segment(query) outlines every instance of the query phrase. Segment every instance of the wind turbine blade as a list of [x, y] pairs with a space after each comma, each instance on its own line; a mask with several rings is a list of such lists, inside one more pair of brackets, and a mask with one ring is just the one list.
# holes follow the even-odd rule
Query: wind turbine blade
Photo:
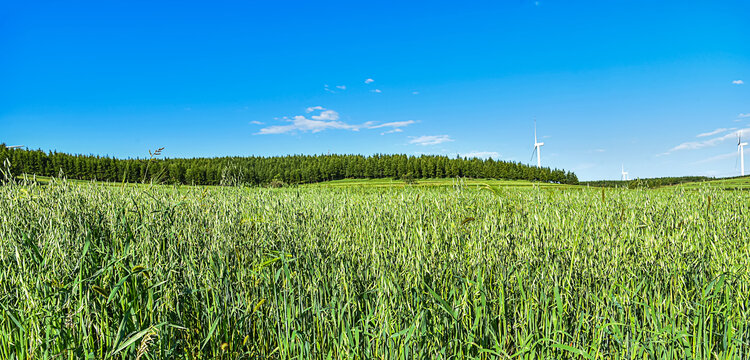
[[537, 146], [534, 146], [534, 148], [531, 155], [530, 161], [533, 161], [533, 159], [535, 155], [537, 150]]

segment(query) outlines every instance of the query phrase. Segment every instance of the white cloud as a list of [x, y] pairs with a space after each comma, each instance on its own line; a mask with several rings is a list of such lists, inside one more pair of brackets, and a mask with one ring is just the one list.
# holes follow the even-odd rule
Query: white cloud
[[[675, 151], [684, 150], [693, 150], [716, 146], [724, 141], [736, 138], [737, 132], [733, 131], [724, 135], [706, 140], [700, 141], [685, 142], [674, 147], [664, 153], [658, 155], [667, 155]], [[739, 130], [744, 133], [750, 131], [750, 128], [748, 128]]]
[[[383, 134], [399, 132], [403, 132], [402, 128], [418, 122], [413, 120], [390, 122], [380, 124], [370, 121], [359, 124], [349, 124], [340, 120], [339, 112], [319, 106], [313, 106], [305, 109], [305, 112], [313, 115], [309, 116], [298, 115], [291, 117], [274, 118], [276, 120], [288, 123], [283, 125], [275, 125], [262, 128], [255, 134], [278, 134], [300, 132], [310, 132], [315, 133], [330, 129], [335, 129], [355, 131], [362, 129], [371, 129], [390, 128], [390, 130], [382, 133]], [[253, 124], [264, 124], [258, 121], [252, 121]]]
[[593, 151], [600, 153], [602, 153], [606, 151], [605, 149], [596, 149]]
[[251, 124], [259, 125], [263, 125], [265, 123], [258, 121], [257, 121], [253, 120], [255, 121], [250, 121]]
[[414, 95], [418, 95], [419, 93], [419, 91], [413, 91], [412, 94]]
[[414, 144], [424, 146], [441, 144], [442, 143], [455, 141], [448, 135], [425, 135], [423, 136], [415, 137], [411, 137], [410, 144]]
[[334, 121], [335, 121], [339, 119], [339, 115], [336, 111], [332, 110], [329, 110], [319, 109], [322, 110], [319, 115], [315, 115], [311, 116], [313, 120]]
[[412, 120], [408, 120], [406, 121], [390, 122], [377, 125], [370, 126], [369, 128], [373, 129], [378, 128], [389, 127], [398, 128], [407, 126], [416, 123], [416, 121]]
[[369, 84], [375, 81], [371, 78], [369, 78], [364, 81], [365, 84]]
[[379, 134], [382, 135], [393, 133], [398, 133], [403, 132], [403, 129], [399, 128], [396, 128], [388, 131], [382, 132]]
[[740, 113], [739, 115], [738, 113], [738, 118], [745, 118], [750, 117], [750, 113]]
[[290, 132], [296, 129], [294, 125], [275, 125], [273, 126], [272, 126], [260, 129], [259, 132], [255, 133], [257, 135], [276, 134], [280, 134]]
[[387, 128], [388, 127], [393, 128], [392, 130], [384, 131], [379, 135], [384, 135], [386, 134], [403, 132], [402, 128], [417, 122], [413, 120], [408, 120], [406, 121], [391, 122], [375, 125], [369, 125], [367, 129]]
[[313, 106], [306, 109], [306, 113], [319, 112], [315, 115], [312, 115], [310, 119], [302, 115], [293, 116], [292, 118], [284, 117], [278, 120], [290, 123], [286, 125], [275, 125], [261, 128], [257, 134], [278, 134], [294, 132], [310, 132], [315, 133], [330, 129], [339, 129], [356, 131], [369, 124], [358, 125], [348, 124], [339, 120], [339, 114], [333, 110], [326, 109], [320, 106]]
[[722, 128], [718, 128], [718, 129], [708, 132], [699, 134], [695, 137], [703, 137], [715, 135], [726, 131], [730, 130], [732, 129]]
[[[327, 84], [324, 85], [324, 90], [327, 92], [331, 93], [335, 93], [338, 91], [335, 91]], [[339, 90], [346, 90], [347, 87], [344, 85], [336, 85], [335, 88]]]
[[745, 84], [744, 83], [744, 81], [742, 80], [734, 80], [733, 79], [732, 84], [739, 85]]
[[371, 92], [378, 93], [379, 93], [383, 92], [379, 89], [373, 89], [375, 90], [371, 90]]
[[498, 152], [486, 151], [474, 151], [464, 154], [460, 155], [467, 158], [479, 158], [486, 159], [488, 158], [499, 159], [500, 155]]
[[279, 134], [297, 131], [317, 133], [329, 129], [340, 129], [358, 131], [360, 127], [357, 125], [352, 125], [339, 121], [335, 121], [315, 120], [309, 119], [304, 116], [299, 115], [292, 118], [283, 120], [292, 123], [288, 125], [275, 125], [260, 129], [260, 131], [256, 134]]

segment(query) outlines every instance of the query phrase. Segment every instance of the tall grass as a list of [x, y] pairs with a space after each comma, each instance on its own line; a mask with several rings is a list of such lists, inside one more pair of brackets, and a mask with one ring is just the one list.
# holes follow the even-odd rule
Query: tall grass
[[110, 187], [53, 182], [44, 187], [11, 185], [0, 187], [0, 359], [201, 358], [474, 358], [679, 359], [748, 358], [750, 354], [750, 276], [750, 195], [744, 192], [698, 191], [612, 190], [476, 190], [468, 188], [420, 189], [228, 188]]

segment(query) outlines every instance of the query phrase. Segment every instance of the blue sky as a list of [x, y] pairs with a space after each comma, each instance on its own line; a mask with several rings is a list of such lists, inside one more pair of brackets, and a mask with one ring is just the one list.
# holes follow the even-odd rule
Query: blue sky
[[537, 118], [544, 166], [574, 170], [581, 179], [618, 179], [622, 163], [632, 177], [688, 175], [732, 176], [738, 174], [736, 132], [743, 128], [750, 139], [750, 1], [536, 1], [516, 0], [479, 2], [293, 2], [140, 2], [136, 1], [4, 2], [0, 5], [0, 142], [58, 151], [126, 157], [147, 157], [148, 150], [164, 146], [169, 157], [343, 153], [383, 153], [475, 155], [529, 163], [533, 145], [533, 119]]

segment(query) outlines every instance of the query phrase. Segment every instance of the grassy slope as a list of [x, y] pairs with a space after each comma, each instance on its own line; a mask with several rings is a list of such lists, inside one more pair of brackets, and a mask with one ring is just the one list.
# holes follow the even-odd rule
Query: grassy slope
[[[452, 178], [426, 179], [416, 181], [412, 184], [408, 184], [404, 181], [385, 178], [383, 179], [344, 179], [304, 185], [302, 186], [321, 187], [406, 187], [449, 187], [456, 185], [456, 179]], [[512, 188], [531, 188], [535, 187], [560, 189], [581, 188], [582, 186], [537, 182], [522, 180], [473, 179], [463, 179], [463, 186], [477, 186], [490, 185], [495, 187]], [[677, 188], [694, 190], [708, 187], [726, 190], [750, 190], [750, 176], [739, 178], [721, 179], [703, 182], [693, 182], [662, 187], [666, 189], [677, 189]], [[41, 176], [36, 176], [36, 181], [41, 184], [48, 184], [52, 178]], [[93, 181], [68, 179], [68, 183], [89, 184]], [[122, 187], [121, 183], [97, 182], [103, 184]], [[125, 186], [140, 185], [138, 184], [125, 184]], [[28, 180], [35, 179], [29, 175]], [[24, 179], [20, 175], [19, 180]]]
[[[404, 181], [387, 178], [381, 179], [347, 179], [330, 181], [310, 184], [304, 184], [301, 186], [320, 187], [407, 187], [451, 187], [458, 183], [455, 178], [441, 178], [416, 180], [413, 184], [408, 184]], [[523, 180], [472, 179], [463, 179], [461, 185], [468, 186], [479, 186], [490, 185], [496, 187], [527, 188], [531, 188], [536, 187], [561, 189], [565, 188], [578, 187], [573, 185], [538, 182], [534, 182]], [[95, 183], [113, 186], [121, 186], [124, 184], [117, 182], [96, 182], [88, 180], [83, 180], [67, 179], [67, 183], [82, 184], [88, 184]], [[27, 176], [26, 179], [30, 181], [36, 180], [37, 183], [45, 185], [49, 183], [52, 179], [50, 177], [38, 176]], [[22, 181], [25, 177], [18, 175], [17, 180]], [[126, 183], [125, 186], [143, 185], [141, 184], [132, 184]], [[213, 186], [197, 186], [212, 188]], [[190, 187], [190, 185], [180, 185], [180, 187], [185, 186]]]
[[[417, 180], [412, 184], [408, 184], [402, 180], [382, 179], [348, 179], [331, 181], [314, 184], [308, 186], [325, 187], [348, 187], [352, 186], [371, 187], [449, 187], [457, 184], [456, 179], [452, 178], [441, 178], [439, 179], [429, 179]], [[547, 188], [567, 188], [576, 186], [538, 182], [533, 182], [522, 180], [507, 180], [485, 179], [464, 179], [461, 185], [468, 186], [478, 186], [489, 185], [499, 187], [530, 188], [535, 186]]]
[[[145, 187], [152, 186], [151, 184], [133, 183], [109, 182], [89, 180], [65, 179], [65, 182], [69, 184], [84, 185], [100, 185], [116, 187]], [[27, 184], [34, 183], [41, 185], [49, 185], [55, 178], [43, 176], [32, 176], [26, 175], [24, 176], [17, 176], [16, 181], [20, 184], [24, 184], [24, 180]], [[171, 187], [171, 185], [154, 185], [157, 186], [166, 186]], [[200, 187], [215, 187], [213, 186], [197, 186]]]
[[746, 176], [744, 177], [733, 178], [727, 179], [720, 179], [711, 181], [703, 182], [695, 182], [687, 183], [671, 186], [669, 188], [697, 189], [704, 188], [708, 187], [715, 188], [726, 190], [750, 190], [750, 176]]

